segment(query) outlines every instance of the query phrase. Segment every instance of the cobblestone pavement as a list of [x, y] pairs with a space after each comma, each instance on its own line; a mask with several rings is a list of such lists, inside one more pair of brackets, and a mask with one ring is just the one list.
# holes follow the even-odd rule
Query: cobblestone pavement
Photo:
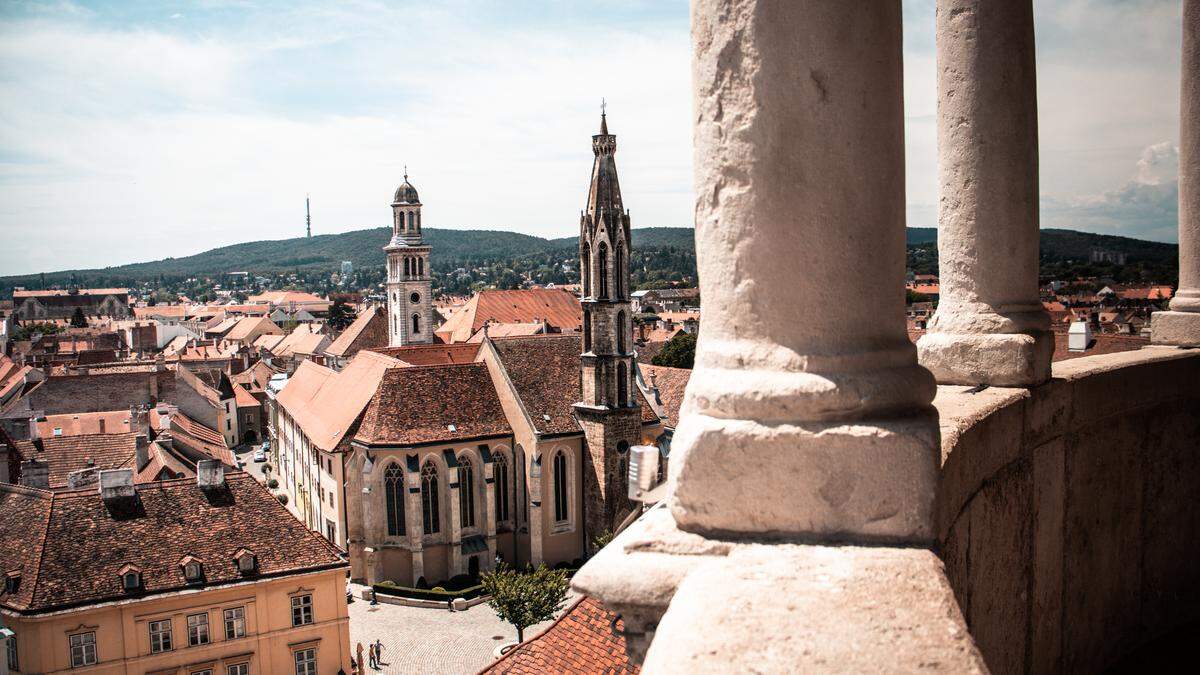
[[[438, 674], [475, 673], [493, 661], [492, 651], [499, 645], [516, 640], [516, 629], [498, 618], [493, 610], [484, 603], [461, 612], [383, 604], [372, 606], [360, 597], [363, 586], [353, 585], [355, 601], [349, 605], [351, 650], [355, 654], [358, 642], [363, 643], [365, 660], [368, 643], [377, 639], [382, 640], [384, 668], [370, 672], [397, 674], [432, 673]], [[525, 630], [526, 640], [536, 636], [553, 622], [545, 622]], [[562, 608], [568, 607], [578, 596], [571, 591]]]

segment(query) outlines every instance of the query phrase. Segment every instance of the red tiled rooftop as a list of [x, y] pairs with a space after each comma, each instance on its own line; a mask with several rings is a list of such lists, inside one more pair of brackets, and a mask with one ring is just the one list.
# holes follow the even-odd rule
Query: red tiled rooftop
[[401, 360], [406, 364], [417, 366], [471, 363], [476, 360], [480, 345], [473, 343], [413, 345], [412, 346], [372, 348], [369, 350]]
[[457, 441], [507, 435], [512, 434], [486, 365], [481, 363], [392, 368], [385, 373], [377, 391], [368, 406], [355, 440], [372, 445], [413, 445]]
[[186, 555], [197, 558], [202, 562], [205, 588], [246, 580], [238, 571], [233, 557], [239, 549], [246, 548], [255, 554], [259, 568], [253, 578], [265, 578], [347, 566], [333, 546], [290, 515], [274, 496], [246, 473], [227, 473], [225, 488], [205, 491], [198, 488], [195, 479], [183, 479], [138, 485], [135, 503], [106, 505], [97, 489], [55, 493], [14, 486], [0, 486], [0, 507], [7, 516], [0, 520], [0, 570], [21, 569], [22, 580], [16, 595], [0, 594], [0, 605], [16, 612], [35, 613], [128, 598], [121, 586], [118, 572], [128, 564], [141, 570], [144, 588], [136, 597], [188, 589], [180, 564]]
[[541, 634], [512, 649], [503, 657], [481, 671], [481, 675], [485, 673], [505, 673], [515, 675], [539, 675], [551, 673], [566, 675], [604, 673], [617, 675], [638, 673], [641, 669], [629, 660], [624, 638], [619, 635], [624, 629], [623, 622], [596, 599], [585, 596], [581, 598]]

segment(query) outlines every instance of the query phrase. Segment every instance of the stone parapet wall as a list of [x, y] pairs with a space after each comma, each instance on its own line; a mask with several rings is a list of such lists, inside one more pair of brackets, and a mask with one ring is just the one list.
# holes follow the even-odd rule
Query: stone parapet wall
[[940, 387], [935, 403], [941, 415], [943, 464], [936, 505], [938, 538], [948, 577], [974, 639], [992, 672], [1096, 672], [1147, 642], [1200, 615], [1200, 457], [1200, 355], [1171, 348], [1148, 348], [1139, 351], [1077, 359], [1055, 365], [1053, 380], [1031, 390], [995, 388], [972, 394], [966, 387]]

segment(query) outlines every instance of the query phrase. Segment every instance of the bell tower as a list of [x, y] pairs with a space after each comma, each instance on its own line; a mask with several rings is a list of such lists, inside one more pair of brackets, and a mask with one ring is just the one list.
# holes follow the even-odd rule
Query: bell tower
[[433, 342], [431, 283], [429, 264], [430, 247], [422, 242], [421, 205], [417, 191], [409, 182], [406, 170], [403, 183], [396, 189], [391, 206], [393, 213], [393, 232], [390, 242], [384, 249], [387, 254], [387, 278], [389, 330], [389, 346], [402, 346], [414, 344], [427, 344]]
[[575, 405], [576, 415], [583, 427], [587, 446], [584, 455], [584, 488], [586, 535], [588, 541], [607, 530], [612, 532], [633, 506], [627, 497], [626, 467], [629, 448], [641, 439], [641, 410], [635, 382], [629, 278], [630, 216], [623, 206], [615, 162], [616, 136], [608, 133], [606, 113], [602, 112], [600, 133], [591, 137], [594, 160], [586, 207], [580, 221], [581, 303], [582, 307], [581, 402]]

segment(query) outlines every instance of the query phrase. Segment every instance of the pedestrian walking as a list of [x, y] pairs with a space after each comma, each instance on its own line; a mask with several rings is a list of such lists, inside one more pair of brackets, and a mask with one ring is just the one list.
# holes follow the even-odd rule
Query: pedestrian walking
[[382, 658], [382, 652], [384, 649], [383, 645], [381, 641], [377, 639], [375, 644], [376, 650], [376, 661], [377, 667], [381, 667], [383, 665]]
[[374, 643], [370, 643], [368, 647], [369, 657], [369, 667], [373, 669], [378, 669], [376, 652]]

